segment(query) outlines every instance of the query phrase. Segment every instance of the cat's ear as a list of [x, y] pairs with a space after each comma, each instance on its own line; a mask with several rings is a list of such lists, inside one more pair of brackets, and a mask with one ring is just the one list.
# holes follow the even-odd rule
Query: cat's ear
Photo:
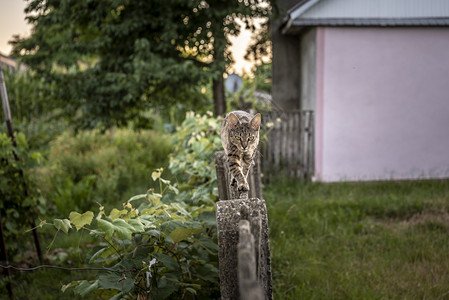
[[260, 113], [257, 113], [252, 119], [250, 122], [250, 125], [252, 129], [257, 131], [258, 130], [260, 129], [261, 120], [261, 116]]
[[236, 126], [241, 124], [238, 118], [235, 114], [231, 113], [229, 113], [227, 121], [230, 128], [235, 128]]

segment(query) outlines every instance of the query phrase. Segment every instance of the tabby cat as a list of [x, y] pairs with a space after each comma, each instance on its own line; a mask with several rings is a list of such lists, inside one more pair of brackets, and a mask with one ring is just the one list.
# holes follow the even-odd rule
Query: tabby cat
[[261, 121], [261, 116], [258, 112], [255, 116], [243, 111], [233, 111], [228, 114], [223, 121], [221, 128], [221, 140], [227, 159], [228, 168], [231, 174], [231, 185], [235, 186], [236, 183], [239, 191], [249, 191], [249, 186], [247, 180], [248, 173], [250, 168], [254, 163], [253, 161], [257, 151], [259, 140], [259, 132]]

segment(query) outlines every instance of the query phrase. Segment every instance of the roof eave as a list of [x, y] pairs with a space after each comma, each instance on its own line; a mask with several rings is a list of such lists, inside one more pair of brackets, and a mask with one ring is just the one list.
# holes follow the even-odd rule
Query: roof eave
[[367, 26], [386, 27], [396, 27], [405, 26], [416, 27], [420, 26], [425, 27], [449, 27], [449, 18], [387, 18], [377, 19], [355, 18], [335, 18], [323, 19], [298, 19], [290, 20], [282, 29], [282, 34], [289, 35], [293, 35], [298, 34], [307, 27], [328, 26], [333, 27], [340, 26], [363, 27]]
[[282, 34], [289, 34], [290, 29], [295, 19], [296, 19], [306, 11], [320, 1], [321, 0], [303, 0], [297, 4], [287, 11], [287, 14], [283, 21], [283, 26], [282, 24], [281, 30]]

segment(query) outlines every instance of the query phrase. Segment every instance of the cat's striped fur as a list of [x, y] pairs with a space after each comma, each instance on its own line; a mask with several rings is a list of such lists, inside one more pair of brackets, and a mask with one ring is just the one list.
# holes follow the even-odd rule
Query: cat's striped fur
[[228, 168], [231, 174], [231, 185], [237, 185], [239, 191], [249, 191], [249, 186], [247, 180], [249, 170], [253, 163], [254, 158], [257, 152], [259, 141], [259, 133], [261, 121], [261, 116], [259, 113], [254, 116], [244, 111], [233, 111], [228, 114], [223, 121], [221, 128], [221, 140], [227, 159]]

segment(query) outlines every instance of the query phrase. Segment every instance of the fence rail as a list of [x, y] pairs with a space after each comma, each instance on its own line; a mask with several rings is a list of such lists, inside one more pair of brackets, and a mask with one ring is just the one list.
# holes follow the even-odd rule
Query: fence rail
[[314, 171], [314, 115], [313, 111], [298, 111], [286, 112], [272, 111], [263, 113], [263, 131], [268, 132], [267, 139], [261, 143], [261, 151], [262, 155], [261, 160], [263, 174], [267, 178], [283, 172], [289, 177], [297, 177], [307, 179], [313, 175]]

